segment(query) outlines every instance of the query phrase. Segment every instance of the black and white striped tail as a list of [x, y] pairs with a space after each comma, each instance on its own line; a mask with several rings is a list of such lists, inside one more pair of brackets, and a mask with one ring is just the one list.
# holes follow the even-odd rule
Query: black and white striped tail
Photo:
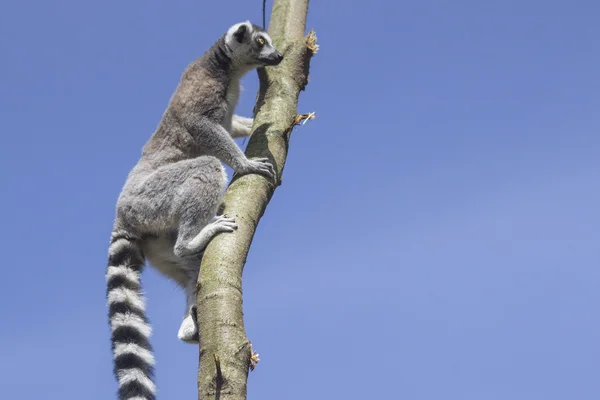
[[140, 281], [141, 274], [144, 264], [144, 258], [139, 243], [139, 239], [124, 232], [116, 232], [112, 234], [109, 250], [109, 261], [106, 275], [107, 285], [107, 301], [109, 308], [109, 320], [112, 334], [111, 338], [114, 362], [114, 372], [119, 384], [119, 400], [155, 400], [155, 385], [153, 381], [153, 374], [154, 358], [149, 339], [151, 332], [151, 327], [145, 315], [145, 300], [142, 293]]

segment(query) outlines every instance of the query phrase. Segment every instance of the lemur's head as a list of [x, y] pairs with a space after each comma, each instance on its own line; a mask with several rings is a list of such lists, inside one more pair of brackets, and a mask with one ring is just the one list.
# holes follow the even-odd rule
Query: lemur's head
[[225, 43], [231, 52], [231, 56], [236, 64], [250, 68], [271, 65], [277, 65], [283, 60], [283, 56], [273, 45], [270, 37], [265, 30], [258, 26], [246, 21], [232, 26], [225, 35]]

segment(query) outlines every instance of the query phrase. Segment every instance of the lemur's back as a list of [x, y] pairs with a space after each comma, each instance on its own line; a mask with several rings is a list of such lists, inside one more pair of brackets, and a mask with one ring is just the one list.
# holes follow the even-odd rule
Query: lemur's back
[[183, 121], [206, 117], [222, 125], [227, 116], [231, 118], [233, 110], [229, 110], [236, 105], [227, 103], [227, 93], [231, 85], [239, 85], [239, 80], [232, 82], [227, 73], [227, 66], [215, 65], [214, 61], [216, 44], [201, 57], [197, 59], [188, 66], [183, 74], [180, 82], [171, 98], [166, 110], [155, 132], [143, 148], [140, 163], [150, 163], [152, 169], [165, 164], [196, 157], [203, 154], [203, 149], [199, 148]]

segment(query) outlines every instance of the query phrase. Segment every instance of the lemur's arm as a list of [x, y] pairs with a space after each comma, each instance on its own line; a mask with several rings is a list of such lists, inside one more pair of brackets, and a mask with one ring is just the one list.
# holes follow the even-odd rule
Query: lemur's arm
[[235, 138], [242, 137], [250, 136], [253, 123], [253, 118], [242, 117], [237, 115], [233, 115], [231, 129], [231, 137]]
[[198, 146], [202, 148], [204, 154], [210, 155], [214, 156], [231, 167], [236, 172], [241, 174], [250, 173], [256, 173], [264, 175], [270, 178], [274, 177], [274, 170], [272, 165], [265, 159], [249, 160], [234, 141], [229, 132], [219, 124], [214, 123], [212, 120], [206, 117], [201, 117], [193, 125], [188, 127]]

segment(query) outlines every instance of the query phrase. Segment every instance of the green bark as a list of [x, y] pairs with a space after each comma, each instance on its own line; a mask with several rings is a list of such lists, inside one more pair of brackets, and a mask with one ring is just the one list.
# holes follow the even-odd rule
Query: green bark
[[210, 243], [205, 252], [198, 281], [198, 320], [200, 332], [200, 349], [198, 383], [199, 399], [246, 400], [248, 370], [251, 364], [252, 349], [244, 331], [242, 304], [242, 272], [256, 228], [276, 188], [280, 184], [288, 150], [289, 137], [298, 117], [297, 108], [298, 96], [308, 81], [309, 62], [316, 49], [314, 32], [304, 37], [308, 0], [276, 0], [272, 10], [269, 32], [276, 46], [284, 55], [284, 59], [280, 65], [259, 70], [260, 87], [255, 108], [255, 120], [252, 134], [246, 150], [247, 157], [268, 157], [275, 167], [276, 177], [274, 182], [258, 175], [235, 176], [226, 192], [224, 214], [235, 218], [238, 226], [237, 231], [218, 235]]

